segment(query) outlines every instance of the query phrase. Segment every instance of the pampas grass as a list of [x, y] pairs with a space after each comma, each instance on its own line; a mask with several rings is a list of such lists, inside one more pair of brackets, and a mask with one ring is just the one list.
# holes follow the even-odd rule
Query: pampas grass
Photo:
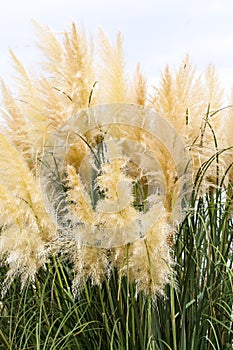
[[[2, 121], [0, 139], [0, 222], [1, 226], [0, 245], [2, 300], [0, 304], [0, 343], [3, 349], [94, 349], [187, 350], [231, 349], [233, 343], [232, 320], [232, 139], [232, 108], [223, 106], [223, 91], [219, 84], [214, 66], [210, 65], [204, 74], [199, 74], [187, 55], [175, 71], [167, 65], [160, 81], [149, 95], [147, 80], [138, 64], [132, 81], [126, 70], [121, 34], [117, 33], [116, 44], [111, 43], [104, 32], [100, 30], [97, 55], [92, 41], [87, 40], [84, 30], [76, 27], [74, 22], [68, 30], [58, 36], [49, 28], [37, 24], [38, 46], [46, 56], [39, 75], [27, 70], [11, 50], [11, 57], [16, 73], [17, 89], [14, 93], [1, 81], [3, 101], [1, 108]], [[116, 102], [140, 105], [143, 111], [149, 108], [158, 112], [166, 119], [182, 140], [189, 155], [193, 169], [193, 186], [185, 214], [173, 222], [174, 205], [179, 195], [177, 172], [185, 165], [178, 161], [179, 155], [169, 158], [173, 142], [156, 143], [156, 138], [147, 132], [144, 118], [137, 128], [133, 125], [99, 125], [85, 134], [72, 136], [72, 145], [65, 154], [62, 172], [54, 159], [57, 180], [71, 211], [84, 226], [88, 236], [91, 228], [102, 227], [106, 222], [111, 232], [147, 212], [148, 189], [141, 169], [145, 165], [140, 157], [136, 165], [129, 162], [124, 164], [117, 160], [102, 164], [104, 153], [102, 146], [116, 137], [125, 138], [156, 155], [163, 174], [156, 172], [156, 181], [164, 180], [167, 196], [159, 207], [160, 216], [144, 237], [117, 247], [99, 247], [83, 244], [71, 235], [64, 234], [46, 210], [40, 180], [40, 169], [47, 166], [45, 154], [52, 136], [59, 134], [69, 120], [87, 107]], [[79, 175], [80, 167], [88, 152], [92, 155], [93, 175], [92, 198], [87, 191], [88, 181]], [[107, 203], [120, 209], [117, 214], [102, 212]], [[130, 181], [134, 184], [133, 191], [128, 190]], [[181, 181], [180, 188], [184, 190], [186, 182]], [[112, 152], [117, 151], [113, 143]], [[177, 203], [184, 205], [184, 200]]]

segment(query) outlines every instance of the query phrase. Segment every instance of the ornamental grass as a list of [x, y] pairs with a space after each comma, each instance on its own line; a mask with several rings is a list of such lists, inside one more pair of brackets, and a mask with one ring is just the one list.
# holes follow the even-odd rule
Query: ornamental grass
[[121, 35], [117, 33], [116, 44], [111, 43], [103, 31], [99, 30], [99, 40], [95, 45], [74, 23], [61, 35], [36, 23], [37, 45], [45, 56], [39, 71], [25, 68], [13, 51], [9, 51], [15, 70], [16, 85], [13, 91], [1, 80], [2, 91], [0, 137], [0, 258], [1, 262], [0, 349], [40, 349], [185, 350], [231, 349], [233, 345], [232, 314], [233, 281], [232, 276], [232, 237], [233, 227], [232, 210], [233, 156], [232, 125], [233, 115], [231, 98], [227, 104], [213, 64], [200, 74], [187, 55], [177, 69], [166, 66], [157, 85], [151, 88], [138, 63], [132, 77], [127, 73]]

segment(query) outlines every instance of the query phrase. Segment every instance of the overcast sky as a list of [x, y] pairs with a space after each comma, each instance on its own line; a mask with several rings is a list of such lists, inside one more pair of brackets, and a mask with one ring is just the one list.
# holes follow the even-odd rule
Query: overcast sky
[[193, 63], [202, 71], [211, 63], [215, 64], [221, 81], [224, 87], [229, 88], [233, 83], [233, 0], [127, 0], [7, 0], [0, 0], [0, 76], [7, 80], [11, 71], [8, 49], [12, 48], [21, 61], [27, 65], [32, 64], [39, 61], [38, 51], [35, 47], [36, 38], [32, 20], [33, 18], [42, 24], [50, 26], [54, 31], [59, 32], [69, 28], [71, 21], [75, 21], [77, 25], [83, 24], [87, 34], [96, 35], [100, 26], [110, 38], [114, 40], [118, 30], [122, 32], [127, 65], [130, 72], [140, 60], [143, 72], [156, 84], [166, 64], [175, 65], [179, 64], [186, 53], [190, 54]]

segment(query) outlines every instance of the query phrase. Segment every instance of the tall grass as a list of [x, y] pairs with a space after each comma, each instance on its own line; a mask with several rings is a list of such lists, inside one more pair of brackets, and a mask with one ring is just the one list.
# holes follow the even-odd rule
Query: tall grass
[[[53, 258], [38, 274], [33, 285], [29, 284], [21, 291], [20, 281], [15, 281], [0, 303], [0, 349], [44, 349], [97, 349], [128, 350], [132, 349], [145, 350], [207, 350], [211, 349], [220, 350], [232, 349], [233, 343], [232, 315], [233, 285], [232, 235], [233, 231], [232, 203], [233, 193], [231, 184], [225, 190], [219, 178], [221, 186], [210, 189], [207, 194], [197, 198], [197, 189], [205, 165], [204, 164], [196, 180], [189, 212], [177, 231], [174, 241], [175, 274], [173, 283], [166, 287], [164, 295], [156, 298], [138, 292], [135, 283], [130, 282], [127, 274], [122, 278], [115, 269], [104, 281], [101, 286], [93, 286], [90, 280], [85, 284], [83, 291], [75, 297], [72, 292], [72, 267], [60, 257]], [[5, 267], [2, 267], [1, 276], [5, 275]]]
[[[0, 113], [5, 123], [1, 126], [0, 169], [1, 228], [0, 252], [3, 263], [0, 267], [0, 285], [4, 293], [0, 300], [0, 350], [203, 350], [225, 350], [233, 348], [233, 225], [232, 148], [226, 158], [220, 150], [232, 146], [232, 116], [221, 109], [223, 91], [219, 88], [214, 67], [210, 65], [202, 82], [187, 56], [173, 75], [167, 65], [159, 86], [147, 102], [147, 83], [138, 66], [133, 82], [129, 81], [125, 71], [121, 37], [119, 33], [115, 47], [110, 43], [104, 33], [100, 33], [100, 61], [93, 58], [93, 47], [87, 41], [83, 31], [79, 31], [73, 22], [70, 32], [65, 31], [62, 43], [49, 28], [40, 28], [40, 46], [46, 57], [45, 74], [39, 78], [28, 73], [12, 51], [11, 56], [17, 71], [19, 87], [16, 100], [9, 89], [1, 82], [3, 100]], [[115, 102], [134, 103], [154, 109], [171, 123], [188, 148], [192, 145], [190, 154], [196, 176], [188, 211], [173, 236], [167, 243], [168, 226], [162, 233], [162, 224], [158, 226], [156, 234], [166, 246], [160, 257], [168, 258], [168, 242], [171, 244], [172, 266], [157, 260], [157, 252], [163, 250], [156, 240], [149, 246], [146, 239], [140, 241], [141, 247], [135, 246], [133, 269], [129, 243], [118, 255], [110, 248], [104, 250], [86, 247], [68, 252], [61, 248], [56, 255], [50, 254], [56, 244], [57, 232], [40, 199], [39, 167], [49, 135], [56, 133], [64, 122], [86, 107]], [[101, 173], [97, 171], [103, 155], [102, 141], [91, 142], [77, 133], [78, 141], [67, 156], [67, 165], [75, 165], [77, 171], [88, 150], [94, 153], [95, 165], [92, 177], [93, 183]], [[143, 213], [147, 211], [146, 189], [140, 181], [138, 168], [137, 180], [133, 182], [134, 208]], [[165, 287], [162, 295], [155, 296], [156, 288], [151, 292], [153, 277], [159, 275], [161, 265], [172, 272], [171, 283]], [[145, 143], [144, 122], [137, 129], [125, 124], [126, 130], [115, 129], [121, 138], [128, 134], [130, 142]], [[158, 155], [168, 176], [165, 182], [169, 184], [177, 181], [169, 169], [170, 164], [163, 155], [166, 148], [166, 138], [163, 147], [159, 148]], [[105, 187], [91, 186], [92, 210], [96, 207], [97, 202], [105, 196]], [[79, 204], [78, 189], [75, 197], [71, 197], [72, 182], [65, 190], [69, 204]], [[112, 255], [125, 263], [122, 270], [112, 259]], [[140, 271], [140, 278], [132, 278], [132, 272]], [[172, 196], [168, 186], [168, 203], [172, 203]], [[153, 266], [149, 257], [155, 252]], [[207, 102], [209, 106], [204, 119], [200, 117], [205, 114]], [[116, 136], [113, 129], [109, 139]], [[150, 135], [145, 151], [152, 140]], [[88, 255], [93, 260], [88, 265]]]

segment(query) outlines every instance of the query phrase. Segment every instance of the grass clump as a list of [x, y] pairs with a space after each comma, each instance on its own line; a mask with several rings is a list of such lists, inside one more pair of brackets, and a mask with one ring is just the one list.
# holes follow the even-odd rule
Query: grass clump
[[[11, 55], [18, 75], [17, 99], [2, 81], [3, 102], [1, 108], [2, 122], [0, 137], [0, 259], [0, 282], [2, 294], [0, 304], [0, 350], [49, 350], [61, 349], [74, 350], [225, 350], [233, 348], [233, 250], [232, 243], [233, 223], [232, 206], [233, 198], [232, 155], [232, 108], [222, 108], [223, 92], [219, 86], [214, 67], [209, 66], [203, 78], [199, 76], [187, 57], [173, 74], [167, 65], [159, 85], [148, 99], [147, 82], [138, 66], [132, 83], [126, 73], [120, 33], [115, 46], [110, 43], [104, 33], [100, 32], [100, 60], [95, 61], [92, 47], [86, 39], [85, 34], [72, 24], [71, 30], [64, 33], [63, 44], [50, 29], [38, 26], [41, 40], [39, 45], [48, 60], [44, 63], [45, 74], [39, 78], [25, 69], [12, 51]], [[62, 194], [50, 189], [46, 195], [56, 209], [55, 214], [61, 213], [70, 223], [64, 203], [69, 203], [73, 216], [78, 216], [77, 227], [88, 228], [84, 233], [92, 233], [93, 221], [100, 232], [104, 225], [113, 232], [145, 214], [152, 221], [149, 196], [157, 185], [156, 198], [166, 197], [162, 204], [161, 214], [153, 227], [135, 242], [128, 241], [122, 246], [87, 246], [71, 235], [65, 235], [46, 211], [41, 190], [40, 172], [51, 137], [56, 138], [60, 132], [64, 138], [50, 155], [54, 166], [48, 174]], [[185, 215], [172, 227], [174, 200], [179, 198], [179, 188], [185, 190], [186, 182], [180, 181], [186, 170], [180, 151], [173, 155], [173, 149], [181, 151], [184, 144], [192, 166], [193, 186]], [[105, 120], [105, 113], [90, 119], [91, 129], [84, 129], [89, 116], [85, 108], [92, 111], [108, 111], [107, 103], [111, 103], [111, 120]], [[66, 137], [65, 128], [72, 121], [80, 121], [80, 115], [87, 115], [78, 126], [86, 132], [75, 130]], [[132, 111], [126, 124], [118, 110], [125, 103]], [[107, 199], [120, 210], [109, 215], [106, 209]], [[132, 153], [131, 158], [110, 156], [119, 149], [126, 149], [126, 156]], [[156, 171], [150, 166], [150, 160], [156, 158]], [[159, 131], [155, 136], [150, 128], [156, 124]], [[151, 111], [142, 115], [137, 114], [140, 106], [140, 111]], [[147, 172], [140, 171], [145, 163]]]

